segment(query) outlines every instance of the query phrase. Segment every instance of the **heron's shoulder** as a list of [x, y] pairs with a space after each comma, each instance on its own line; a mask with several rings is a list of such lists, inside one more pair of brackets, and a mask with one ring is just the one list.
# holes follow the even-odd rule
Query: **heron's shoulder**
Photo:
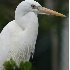
[[14, 31], [17, 31], [17, 33], [19, 29], [21, 31], [22, 30], [19, 26], [15, 21], [14, 19], [13, 21], [9, 22], [3, 29], [1, 32], [1, 34], [4, 33], [9, 33], [7, 32], [12, 33], [13, 32], [14, 34]]
[[15, 20], [11, 21], [5, 26], [13, 26], [11, 25], [15, 24]]
[[15, 20], [14, 20], [10, 22], [3, 28], [2, 32], [3, 31], [4, 31], [9, 28], [11, 27], [9, 26], [12, 26], [15, 22]]
[[3, 28], [6, 29], [4, 28], [8, 29], [12, 29], [11, 30], [13, 29], [20, 28], [19, 26], [15, 21], [15, 20], [11, 21]]

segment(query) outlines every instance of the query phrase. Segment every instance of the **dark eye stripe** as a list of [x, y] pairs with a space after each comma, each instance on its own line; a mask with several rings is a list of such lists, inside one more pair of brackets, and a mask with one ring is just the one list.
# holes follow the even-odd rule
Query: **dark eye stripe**
[[36, 6], [33, 4], [30, 6], [33, 8]]

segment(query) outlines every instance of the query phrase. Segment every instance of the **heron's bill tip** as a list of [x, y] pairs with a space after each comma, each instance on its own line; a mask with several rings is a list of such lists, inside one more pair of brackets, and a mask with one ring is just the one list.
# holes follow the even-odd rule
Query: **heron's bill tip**
[[38, 10], [44, 13], [53, 15], [57, 16], [66, 17], [65, 15], [52, 10], [48, 9], [44, 7], [39, 7]]

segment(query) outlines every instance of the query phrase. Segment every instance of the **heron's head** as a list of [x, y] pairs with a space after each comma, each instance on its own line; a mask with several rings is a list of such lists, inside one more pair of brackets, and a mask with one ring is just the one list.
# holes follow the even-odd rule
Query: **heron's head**
[[66, 16], [62, 14], [52, 10], [46, 8], [41, 6], [39, 3], [33, 0], [24, 0], [26, 1], [22, 1], [18, 6], [17, 9], [21, 11], [22, 14], [22, 11], [25, 15], [26, 14], [30, 12], [34, 12], [36, 14], [49, 14], [59, 16], [64, 17]]

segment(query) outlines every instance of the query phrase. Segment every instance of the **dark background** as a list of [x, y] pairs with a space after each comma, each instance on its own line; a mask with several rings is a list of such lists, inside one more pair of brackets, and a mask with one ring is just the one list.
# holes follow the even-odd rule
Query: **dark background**
[[[66, 60], [68, 60], [68, 56], [66, 56], [66, 60], [64, 59], [65, 58], [65, 55], [67, 53], [67, 55], [68, 55], [68, 49], [66, 50], [66, 48], [65, 48], [65, 50], [63, 50], [64, 49], [64, 44], [65, 44], [65, 47], [68, 47], [68, 23], [70, 23], [68, 22], [68, 13], [69, 13], [69, 1], [68, 0], [35, 0], [40, 3], [41, 5], [46, 7], [50, 9], [53, 9], [54, 10], [62, 13], [65, 14], [67, 17], [66, 18], [62, 18], [62, 17], [56, 17], [56, 16], [49, 15], [49, 16], [47, 15], [46, 17], [45, 15], [39, 15], [38, 17], [39, 17], [39, 34], [38, 34], [38, 39], [37, 38], [36, 49], [35, 49], [34, 59], [31, 59], [31, 62], [35, 62], [33, 63], [33, 68], [34, 70], [64, 70], [66, 68], [66, 70], [68, 70], [68, 67], [67, 67], [68, 66], [68, 62]], [[0, 33], [2, 31], [3, 27], [5, 27], [6, 24], [11, 21], [14, 20], [15, 18], [14, 18], [15, 10], [17, 6], [22, 0], [0, 0]], [[65, 63], [67, 62], [67, 64], [63, 65]], [[66, 30], [67, 33], [64, 32]], [[64, 33], [66, 33], [64, 34]], [[64, 53], [64, 52], [66, 52]], [[66, 34], [66, 35], [65, 35]], [[65, 36], [64, 35], [65, 35]], [[66, 45], [67, 44], [67, 45]], [[63, 55], [64, 54], [64, 55]], [[64, 60], [64, 61], [63, 60]], [[65, 62], [66, 61], [66, 62]], [[67, 66], [66, 66], [67, 65]], [[65, 66], [66, 66], [66, 67]], [[65, 67], [65, 68], [64, 68]], [[66, 67], [67, 67], [67, 68]]]

